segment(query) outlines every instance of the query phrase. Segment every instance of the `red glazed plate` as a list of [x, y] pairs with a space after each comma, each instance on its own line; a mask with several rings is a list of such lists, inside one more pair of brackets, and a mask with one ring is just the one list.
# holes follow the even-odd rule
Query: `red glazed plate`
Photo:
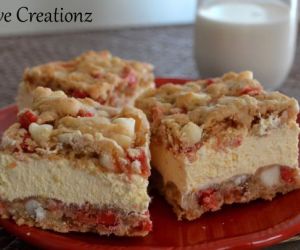
[[[153, 230], [147, 237], [141, 238], [123, 238], [111, 236], [109, 237], [100, 236], [93, 234], [72, 233], [64, 234], [56, 233], [26, 226], [17, 226], [12, 220], [0, 220], [0, 225], [13, 234], [25, 241], [31, 244], [44, 249], [80, 249], [84, 250], [91, 249], [206, 249], [204, 250], [222, 248], [243, 249], [258, 248], [274, 244], [291, 237], [300, 232], [300, 189], [283, 196], [276, 197], [272, 202], [259, 200], [246, 204], [241, 204], [229, 206], [225, 206], [222, 210], [217, 212], [204, 214], [201, 218], [191, 222], [184, 221], [180, 222], [176, 220], [176, 218], [169, 205], [158, 195], [154, 194], [150, 208], [151, 216], [154, 225]], [[16, 106], [10, 106], [0, 110], [0, 133], [2, 133], [11, 123], [15, 121], [17, 110]], [[167, 82], [184, 83], [185, 79], [170, 79], [160, 78], [156, 80], [158, 86]]]

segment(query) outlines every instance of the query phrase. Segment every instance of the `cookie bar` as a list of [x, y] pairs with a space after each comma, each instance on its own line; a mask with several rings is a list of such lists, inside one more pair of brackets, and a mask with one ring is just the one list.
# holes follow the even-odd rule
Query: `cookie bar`
[[94, 232], [107, 235], [112, 234], [123, 236], [145, 236], [151, 230], [152, 226], [148, 210], [150, 199], [147, 193], [148, 179], [150, 174], [149, 134], [149, 124], [143, 112], [133, 107], [126, 107], [121, 110], [115, 108], [103, 106], [88, 98], [80, 99], [69, 97], [62, 91], [52, 91], [48, 88], [38, 87], [33, 92], [31, 109], [24, 109], [18, 115], [18, 121], [5, 131], [1, 142], [0, 159], [0, 213], [3, 218], [12, 218], [20, 225], [24, 224], [62, 232], [76, 231], [81, 232]]
[[69, 97], [82, 98], [89, 97], [103, 105], [107, 105], [111, 106], [120, 107], [133, 104], [136, 97], [146, 90], [154, 87], [153, 67], [149, 64], [136, 61], [125, 60], [118, 57], [112, 56], [110, 52], [106, 51], [97, 52], [93, 51], [89, 51], [71, 60], [67, 61], [52, 62], [47, 64], [29, 68], [25, 70], [22, 83], [20, 85], [17, 100], [20, 109], [31, 106], [32, 98], [32, 92], [36, 87], [40, 86], [49, 88], [53, 90], [63, 90]]
[[150, 148], [153, 166], [161, 177], [160, 189], [167, 200], [173, 207], [179, 219], [185, 218], [191, 220], [200, 217], [204, 212], [219, 210], [223, 204], [244, 203], [259, 198], [270, 200], [278, 193], [285, 193], [300, 187], [300, 183], [298, 163], [298, 143], [299, 127], [296, 121], [299, 109], [297, 101], [278, 92], [266, 92], [258, 81], [254, 80], [251, 72], [227, 73], [223, 77], [189, 82], [183, 85], [166, 84], [157, 89], [148, 91], [136, 100], [136, 106], [145, 112], [150, 122], [152, 136]]

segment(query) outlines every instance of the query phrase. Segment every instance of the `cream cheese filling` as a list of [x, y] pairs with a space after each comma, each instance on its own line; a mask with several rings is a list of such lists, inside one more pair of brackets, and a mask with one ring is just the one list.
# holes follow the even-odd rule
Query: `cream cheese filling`
[[298, 138], [299, 130], [298, 125], [295, 123], [289, 126], [285, 125], [280, 128], [272, 129], [268, 135], [262, 136], [249, 135], [243, 138], [242, 144], [238, 147], [234, 148], [227, 148], [226, 152], [213, 150], [213, 139], [201, 147], [197, 153], [197, 160], [193, 162], [189, 162], [189, 160], [182, 155], [175, 156], [168, 150], [161, 145], [152, 143], [151, 147], [152, 161], [153, 165], [161, 174], [165, 183], [170, 182], [174, 183], [182, 194], [188, 193], [208, 185], [224, 181], [236, 175], [254, 174], [257, 169], [264, 166], [273, 165], [285, 165], [291, 167], [298, 167]]
[[23, 199], [34, 196], [57, 199], [67, 204], [76, 204], [81, 205], [86, 202], [100, 206], [106, 206], [123, 209], [127, 212], [135, 211], [138, 212], [144, 212], [148, 210], [150, 199], [147, 193], [148, 180], [138, 175], [127, 176], [126, 174], [118, 174], [106, 172], [97, 172], [89, 173], [88, 171], [82, 170], [73, 166], [71, 161], [61, 158], [55, 160], [26, 158], [26, 160], [16, 160], [12, 155], [0, 153], [0, 191], [1, 199], [12, 201], [16, 199]]

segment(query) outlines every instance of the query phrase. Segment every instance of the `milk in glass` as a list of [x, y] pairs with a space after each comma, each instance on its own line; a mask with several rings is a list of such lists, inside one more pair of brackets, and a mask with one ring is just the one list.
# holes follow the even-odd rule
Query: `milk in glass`
[[290, 7], [284, 1], [276, 0], [212, 0], [201, 6], [197, 12], [197, 19], [195, 27], [195, 42], [194, 47], [196, 60], [201, 77], [208, 77], [217, 76], [229, 71], [237, 71], [250, 70], [254, 71], [255, 77], [268, 89], [275, 89], [284, 81], [288, 74], [294, 59], [297, 28], [297, 18], [290, 13]]

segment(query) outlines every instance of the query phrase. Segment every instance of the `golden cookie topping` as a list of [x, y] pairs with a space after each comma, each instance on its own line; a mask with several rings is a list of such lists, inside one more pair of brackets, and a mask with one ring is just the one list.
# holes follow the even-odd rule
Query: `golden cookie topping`
[[[126, 107], [121, 110], [115, 108], [104, 106], [88, 98], [82, 99], [76, 99], [68, 96], [62, 91], [52, 91], [46, 88], [38, 87], [33, 93], [33, 99], [32, 108], [23, 110], [18, 115], [18, 122], [13, 125], [4, 133], [2, 143], [2, 149], [16, 153], [20, 152], [43, 155], [60, 154], [65, 154], [72, 158], [76, 158], [89, 157], [101, 162], [101, 166], [105, 167], [109, 170], [112, 169], [123, 172], [137, 170], [137, 164], [134, 160], [138, 160], [141, 165], [139, 169], [141, 174], [148, 174], [149, 167], [145, 161], [143, 166], [140, 159], [147, 153], [145, 150], [149, 140], [149, 124], [143, 112], [133, 107]], [[138, 150], [138, 156], [132, 158], [129, 152], [133, 149]]]
[[[227, 73], [223, 77], [189, 82], [182, 85], [177, 85], [170, 83], [146, 92], [136, 100], [136, 106], [144, 111], [152, 124], [151, 126], [153, 137], [165, 143], [174, 148], [178, 147], [187, 150], [196, 143], [200, 143], [213, 135], [219, 134], [229, 129], [234, 132], [238, 128], [249, 131], [262, 121], [265, 122], [277, 122], [279, 125], [288, 121], [294, 121], [298, 113], [298, 105], [297, 101], [278, 92], [269, 92], [265, 91], [258, 81], [254, 79], [251, 72], [246, 71], [239, 74], [235, 73]], [[278, 118], [281, 122], [275, 121]], [[257, 128], [252, 131], [257, 131]]]
[[153, 65], [136, 61], [125, 60], [111, 55], [108, 51], [94, 52], [96, 51], [89, 51], [70, 61], [65, 61], [53, 62], [24, 70], [23, 89], [40, 86], [51, 88], [53, 90], [63, 90], [68, 96], [72, 96], [78, 98], [82, 98], [89, 97], [101, 104], [116, 106], [121, 106], [127, 103], [131, 103], [136, 96], [146, 89], [154, 87]]

